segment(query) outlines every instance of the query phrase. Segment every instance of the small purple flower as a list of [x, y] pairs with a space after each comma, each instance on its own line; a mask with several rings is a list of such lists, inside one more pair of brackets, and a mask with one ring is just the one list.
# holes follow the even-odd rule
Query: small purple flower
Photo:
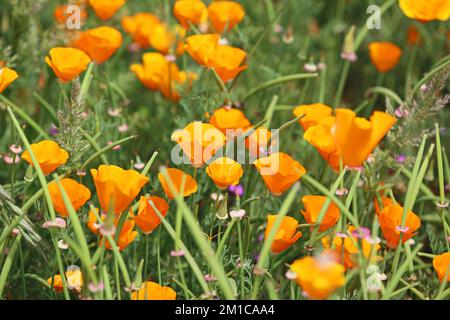
[[398, 118], [404, 118], [408, 116], [410, 114], [409, 111], [402, 106], [398, 107], [394, 112], [395, 116]]
[[208, 282], [216, 281], [217, 280], [215, 276], [210, 274], [206, 274], [205, 276], [204, 274], [204, 280]]
[[229, 186], [228, 191], [229, 189], [229, 192], [235, 195], [240, 197], [244, 194], [244, 190], [242, 185], [239, 184], [234, 186]]
[[51, 135], [53, 136], [58, 134], [59, 132], [58, 128], [53, 124], [52, 123], [49, 129], [50, 136]]
[[264, 239], [264, 234], [260, 234], [257, 239], [258, 239], [258, 242], [261, 243]]
[[405, 155], [401, 154], [399, 155], [395, 158], [395, 161], [399, 164], [404, 164], [402, 163], [406, 162], [407, 158]]

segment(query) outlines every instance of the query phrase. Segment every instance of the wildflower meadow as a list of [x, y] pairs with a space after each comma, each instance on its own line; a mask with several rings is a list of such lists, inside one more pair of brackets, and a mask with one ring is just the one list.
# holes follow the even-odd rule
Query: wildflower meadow
[[450, 300], [449, 149], [450, 0], [0, 0], [0, 300], [441, 300]]

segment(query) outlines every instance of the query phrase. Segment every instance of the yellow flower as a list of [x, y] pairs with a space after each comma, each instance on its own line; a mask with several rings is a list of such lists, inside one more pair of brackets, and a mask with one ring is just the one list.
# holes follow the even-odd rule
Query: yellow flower
[[193, 177], [187, 174], [181, 170], [173, 168], [167, 168], [167, 173], [169, 180], [171, 180], [167, 182], [163, 173], [158, 173], [158, 179], [165, 193], [170, 200], [176, 197], [172, 192], [170, 187], [170, 181], [171, 181], [176, 192], [178, 193], [183, 191], [183, 196], [186, 197], [196, 192], [197, 192], [197, 184]]
[[140, 289], [132, 293], [132, 300], [176, 300], [176, 292], [169, 287], [160, 286], [158, 283], [147, 281], [142, 284]]
[[[46, 176], [55, 170], [60, 166], [66, 163], [70, 155], [55, 142], [50, 140], [45, 140], [38, 143], [32, 144], [31, 148], [41, 169]], [[21, 158], [26, 161], [33, 166], [32, 162], [31, 157], [28, 151], [26, 151], [22, 154]]]
[[268, 188], [274, 195], [279, 196], [288, 189], [306, 173], [305, 168], [298, 162], [285, 153], [272, 153], [270, 156], [258, 159], [253, 163], [259, 172]]
[[208, 16], [215, 30], [220, 33], [224, 32], [226, 30], [231, 30], [236, 25], [240, 23], [245, 16], [245, 12], [243, 8], [239, 3], [232, 1], [213, 1], [208, 7]]
[[195, 121], [187, 125], [184, 129], [173, 132], [171, 139], [176, 142], [180, 146], [184, 153], [189, 159], [194, 167], [202, 167], [215, 153], [217, 151], [225, 145], [226, 139], [225, 135], [220, 131], [210, 124]]
[[[271, 251], [274, 253], [279, 253], [287, 249], [293, 244], [302, 236], [301, 232], [297, 231], [298, 225], [298, 221], [291, 217], [287, 216], [282, 219], [280, 227], [277, 231], [274, 238], [273, 242], [271, 246]], [[276, 219], [278, 215], [268, 215], [267, 220], [267, 226], [265, 230], [265, 239], [267, 239], [272, 229]]]
[[103, 211], [108, 212], [109, 207], [112, 206], [113, 212], [117, 215], [125, 210], [140, 192], [142, 187], [150, 180], [147, 177], [134, 170], [125, 170], [119, 167], [112, 165], [100, 165], [99, 169], [92, 169], [91, 172], [96, 188], [99, 201]]
[[198, 0], [177, 0], [174, 5], [174, 14], [176, 18], [184, 28], [189, 28], [189, 24], [198, 25], [202, 23], [206, 22], [208, 13], [206, 7], [202, 1]]
[[83, 51], [94, 61], [99, 64], [104, 62], [109, 59], [114, 52], [121, 46], [122, 42], [122, 36], [120, 32], [113, 28], [106, 26], [97, 28], [91, 29], [81, 33], [80, 37], [75, 41], [74, 46]]
[[213, 180], [217, 187], [221, 189], [225, 189], [232, 185], [238, 185], [239, 181], [243, 174], [243, 170], [241, 165], [232, 159], [226, 157], [222, 157], [217, 159], [210, 164], [206, 167], [206, 172], [211, 179]]
[[107, 20], [111, 18], [125, 3], [125, 0], [89, 0], [89, 3], [93, 9], [96, 15], [103, 20]]
[[[79, 209], [89, 200], [91, 196], [91, 192], [88, 188], [72, 179], [68, 178], [65, 178], [60, 181], [62, 187], [65, 191], [75, 211]], [[68, 210], [65, 205], [62, 194], [56, 182], [54, 180], [48, 184], [48, 187], [54, 208], [62, 217], [68, 217], [69, 215]]]
[[226, 134], [226, 131], [230, 129], [234, 130], [241, 129], [246, 130], [250, 125], [249, 119], [247, 119], [242, 111], [234, 108], [223, 107], [214, 111], [214, 112], [209, 121], [209, 122], [223, 133]]
[[319, 121], [332, 115], [332, 108], [324, 104], [320, 103], [308, 105], [302, 105], [298, 106], [293, 110], [293, 114], [297, 117], [303, 116], [299, 121], [299, 122], [305, 131], [312, 126], [316, 125]]
[[430, 21], [435, 20], [447, 21], [450, 16], [450, 0], [400, 0], [399, 3], [401, 9], [406, 16], [410, 18], [415, 19], [422, 22], [426, 22]]
[[91, 60], [84, 52], [78, 49], [72, 48], [66, 48], [59, 47], [50, 49], [50, 57], [45, 57], [45, 62], [51, 67], [58, 78], [62, 81], [67, 82], [72, 80], [80, 75], [87, 67]]
[[143, 233], [149, 234], [162, 222], [150, 202], [152, 202], [162, 216], [165, 217], [168, 211], [169, 207], [168, 203], [163, 199], [159, 197], [155, 196], [149, 196], [147, 197], [141, 196], [139, 203], [138, 213], [134, 219], [134, 220]]
[[325, 299], [331, 295], [336, 290], [345, 284], [344, 266], [335, 261], [333, 256], [327, 252], [315, 257], [310, 256], [296, 260], [290, 267], [290, 270], [295, 273], [297, 283], [303, 290], [306, 296], [311, 299]]
[[143, 13], [138, 13], [133, 16], [125, 16], [122, 20], [122, 26], [125, 31], [132, 36], [134, 42], [138, 44], [142, 48], [147, 48], [150, 44], [150, 35], [153, 29], [161, 23], [159, 19], [155, 15], [148, 13], [141, 12]]
[[[302, 210], [301, 212], [308, 224], [314, 224], [318, 222], [318, 217], [321, 210], [327, 198], [328, 197], [323, 196], [307, 195], [302, 198], [302, 201], [305, 207], [305, 211]], [[320, 225], [319, 230], [321, 232], [325, 231], [334, 226], [338, 222], [340, 215], [340, 211], [338, 207], [332, 202], [331, 202], [324, 216]]]
[[1, 93], [14, 81], [18, 78], [19, 78], [19, 76], [16, 71], [13, 70], [5, 67], [3, 69], [0, 65], [0, 93]]

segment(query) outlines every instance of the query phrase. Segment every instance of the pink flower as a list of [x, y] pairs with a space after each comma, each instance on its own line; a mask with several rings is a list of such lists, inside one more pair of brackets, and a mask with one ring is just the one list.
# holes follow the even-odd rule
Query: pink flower
[[5, 163], [9, 165], [14, 164], [16, 164], [20, 162], [21, 160], [19, 156], [17, 155], [12, 156], [6, 155], [2, 157], [4, 158], [3, 159]]
[[400, 233], [404, 233], [408, 232], [410, 228], [407, 226], [397, 226], [395, 229], [396, 231]]
[[354, 52], [342, 52], [341, 54], [341, 58], [344, 60], [351, 62], [353, 62], [357, 61], [358, 57], [357, 56]]
[[210, 274], [206, 274], [204, 277], [205, 281], [209, 282], [218, 280], [216, 278], [216, 277]]
[[20, 145], [12, 144], [9, 148], [12, 153], [16, 154], [20, 154], [22, 151], [22, 147]]
[[58, 247], [63, 250], [67, 250], [69, 248], [69, 244], [63, 241], [64, 240], [59, 240], [58, 243]]
[[120, 116], [122, 110], [118, 108], [114, 109], [110, 108], [108, 110], [108, 114], [112, 117], [116, 117]]
[[99, 282], [96, 286], [94, 283], [90, 283], [88, 284], [88, 288], [92, 293], [96, 293], [101, 292], [104, 288], [104, 286], [103, 282]]
[[237, 210], [231, 210], [229, 214], [231, 218], [238, 219], [240, 220], [241, 219], [245, 216], [246, 212], [245, 210], [241, 209]]
[[55, 220], [51, 221], [47, 221], [41, 226], [46, 229], [53, 227], [58, 228], [65, 228], [66, 226], [66, 222], [64, 219], [57, 217], [59, 218], [55, 218]]
[[173, 250], [170, 252], [170, 256], [175, 257], [181, 257], [185, 255], [185, 252], [182, 250]]
[[145, 164], [141, 162], [138, 162], [134, 164], [134, 168], [137, 170], [142, 170], [145, 166]]
[[118, 129], [119, 132], [123, 133], [127, 131], [128, 131], [128, 126], [127, 124], [123, 124], [119, 126]]

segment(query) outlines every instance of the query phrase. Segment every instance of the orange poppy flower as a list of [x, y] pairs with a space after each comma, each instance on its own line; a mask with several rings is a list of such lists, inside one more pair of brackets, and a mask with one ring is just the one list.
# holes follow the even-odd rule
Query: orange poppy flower
[[243, 130], [247, 129], [250, 125], [249, 119], [247, 119], [242, 111], [234, 108], [224, 107], [218, 108], [220, 109], [215, 110], [210, 119], [209, 122], [223, 133], [226, 135], [226, 131], [231, 129], [232, 130], [243, 129]]
[[306, 173], [305, 168], [298, 162], [285, 153], [272, 153], [270, 156], [258, 159], [253, 163], [259, 172], [268, 188], [274, 195], [279, 196], [288, 189]]
[[302, 126], [305, 131], [312, 126], [316, 125], [319, 121], [332, 115], [333, 108], [321, 103], [315, 103], [317, 104], [303, 105], [298, 106], [293, 110], [293, 114], [297, 117], [303, 116], [299, 121], [300, 125]]
[[201, 34], [199, 35], [193, 35], [186, 38], [186, 48], [189, 54], [194, 60], [196, 62], [201, 65], [206, 66], [210, 65], [216, 50], [216, 47], [219, 45], [220, 35], [216, 34]]
[[[122, 251], [128, 247], [134, 240], [138, 234], [138, 232], [133, 230], [135, 225], [134, 221], [127, 219], [123, 224], [118, 239], [116, 243], [119, 248], [120, 251]], [[112, 249], [111, 245], [107, 239], [106, 239], [104, 243], [106, 249]], [[119, 219], [116, 219], [116, 224], [115, 222], [116, 225]]]
[[91, 60], [84, 52], [78, 49], [74, 48], [66, 48], [59, 47], [50, 49], [50, 57], [45, 57], [45, 62], [51, 67], [58, 78], [62, 81], [67, 82], [72, 80], [80, 75], [87, 67]]
[[[328, 197], [322, 196], [309, 195], [303, 197], [302, 201], [305, 207], [305, 211], [302, 210], [301, 212], [308, 224], [313, 224], [317, 222], [319, 214], [327, 198]], [[331, 202], [324, 216], [320, 225], [319, 230], [321, 232], [325, 231], [332, 227], [338, 222], [340, 215], [340, 211], [338, 207], [332, 202]]]
[[394, 202], [390, 197], [386, 196], [381, 196], [381, 203], [382, 207], [381, 209], [377, 198], [375, 196], [374, 201], [374, 209], [377, 216], [381, 213], [382, 209], [386, 207], [394, 204]]
[[[277, 231], [271, 246], [272, 253], [279, 253], [285, 250], [297, 241], [302, 235], [301, 231], [297, 231], [298, 221], [292, 217], [287, 216], [283, 218], [280, 228]], [[277, 215], [268, 215], [267, 219], [267, 226], [265, 230], [265, 239], [267, 239], [275, 222]]]
[[[76, 291], [77, 293], [81, 293], [81, 290], [83, 286], [83, 276], [81, 270], [78, 268], [73, 268], [70, 270], [66, 271], [65, 275], [67, 283], [69, 289], [72, 290]], [[57, 274], [53, 276], [55, 277], [51, 277], [47, 279], [47, 283], [51, 286], [53, 282], [53, 289], [58, 292], [62, 292], [63, 290], [63, 283], [62, 278], [60, 274]]]
[[343, 266], [335, 261], [332, 253], [325, 252], [320, 255], [315, 257], [308, 256], [297, 260], [290, 266], [290, 270], [296, 275], [296, 282], [303, 290], [306, 296], [311, 299], [323, 300], [330, 296], [332, 293], [345, 284], [345, 270]]
[[206, 172], [208, 175], [214, 182], [219, 189], [225, 189], [232, 185], [238, 185], [239, 181], [243, 174], [243, 170], [241, 165], [232, 159], [226, 157], [222, 157], [215, 160], [206, 168]]
[[122, 42], [122, 36], [120, 32], [115, 29], [111, 27], [106, 26], [102, 26], [97, 28], [91, 29], [81, 33], [80, 37], [74, 42], [74, 46], [79, 49], [83, 51], [94, 61], [99, 64], [104, 62], [109, 59], [114, 52], [121, 46]]
[[316, 148], [320, 154], [329, 164], [335, 171], [339, 171], [340, 163], [340, 155], [335, 142], [334, 138], [332, 134], [332, 129], [335, 124], [335, 117], [330, 116], [325, 118], [321, 119], [317, 124], [310, 127], [305, 131], [303, 137], [305, 141], [306, 141]]
[[402, 54], [402, 50], [394, 44], [389, 42], [374, 42], [369, 45], [369, 52], [371, 60], [379, 72], [384, 73], [388, 72], [394, 68], [398, 63]]
[[0, 66], [0, 93], [1, 93], [14, 81], [18, 78], [19, 78], [19, 76], [16, 71], [13, 70], [9, 68], [3, 67]]
[[395, 117], [383, 112], [375, 111], [372, 115], [369, 121], [363, 118], [356, 117], [355, 111], [347, 109], [336, 109], [336, 123], [332, 131], [337, 147], [342, 158], [343, 164], [354, 167], [361, 166], [389, 130], [397, 121]]
[[434, 256], [433, 262], [433, 266], [438, 275], [440, 283], [441, 282], [445, 281], [445, 276], [447, 273], [447, 277], [446, 281], [450, 283], [450, 252], [447, 252], [442, 254], [435, 257]]
[[177, 24], [172, 31], [167, 24], [160, 23], [152, 28], [150, 35], [150, 45], [156, 50], [164, 54], [168, 54], [173, 46], [178, 42], [177, 53], [183, 53], [183, 47], [181, 40], [185, 38], [186, 30]]
[[152, 14], [148, 13], [141, 12], [136, 14], [133, 16], [125, 16], [121, 21], [123, 29], [132, 36], [134, 42], [138, 44], [142, 48], [146, 48], [150, 46], [150, 36], [153, 29], [161, 23], [158, 17]]
[[109, 205], [113, 205], [113, 212], [117, 215], [125, 210], [140, 192], [142, 187], [150, 180], [147, 177], [134, 170], [125, 170], [117, 166], [111, 165], [100, 165], [99, 169], [92, 169], [91, 172], [95, 185], [100, 204], [103, 211], [108, 212]]
[[215, 30], [220, 33], [224, 32], [225, 30], [229, 30], [233, 29], [235, 25], [239, 24], [245, 16], [245, 12], [243, 8], [239, 3], [232, 1], [213, 1], [208, 7], [208, 16]]
[[226, 139], [225, 135], [220, 131], [210, 124], [195, 121], [187, 125], [184, 129], [175, 131], [170, 138], [177, 143], [189, 159], [191, 163], [194, 167], [201, 167], [221, 148], [225, 145]]
[[246, 52], [238, 48], [233, 47], [225, 45], [218, 45], [216, 49], [214, 56], [209, 67], [212, 67], [217, 73], [223, 82], [227, 82], [235, 78], [237, 75], [248, 67], [247, 65], [242, 66], [242, 64], [246, 58], [247, 55]]
[[[54, 16], [56, 21], [61, 24], [65, 24], [67, 21], [71, 16], [67, 11], [69, 7], [69, 5], [59, 5], [55, 8], [54, 12]], [[80, 13], [80, 18], [83, 23], [87, 18], [87, 11], [83, 8], [81, 8]]]
[[[89, 211], [88, 216], [88, 220], [86, 224], [90, 231], [95, 234], [98, 235], [99, 233], [98, 228], [99, 230], [99, 223], [97, 220], [96, 213], [98, 216], [99, 212], [98, 208], [94, 208], [95, 212], [95, 213], [91, 210]], [[106, 215], [105, 213], [101, 213], [100, 216], [101, 220], [104, 221], [106, 217]]]
[[213, 68], [217, 73], [224, 83], [236, 77], [239, 73], [247, 68], [247, 65], [241, 66], [246, 57], [246, 52], [238, 48], [219, 44], [220, 36], [217, 34], [205, 34], [203, 35], [194, 35], [187, 38], [187, 51], [196, 62], [201, 65], [206, 67]]
[[143, 64], [134, 64], [130, 66], [130, 70], [135, 74], [142, 84], [151, 90], [159, 90], [167, 98], [176, 101], [180, 99], [177, 86], [185, 84], [191, 84], [196, 78], [195, 74], [179, 71], [178, 67], [175, 63], [169, 62], [161, 53], [153, 52], [143, 54]]
[[405, 15], [409, 18], [424, 22], [435, 20], [447, 21], [450, 16], [450, 0], [400, 0], [399, 4], [401, 9]]
[[[340, 262], [345, 266], [346, 269], [350, 269], [358, 266], [358, 254], [360, 249], [362, 248], [362, 254], [365, 259], [371, 258], [370, 262], [380, 261], [381, 257], [374, 255], [380, 250], [381, 246], [377, 243], [373, 243], [365, 238], [360, 239], [356, 238], [353, 234], [357, 229], [353, 226], [348, 227], [348, 235], [344, 238], [338, 236], [334, 236], [333, 240], [334, 250], [337, 253], [338, 261], [342, 259], [344, 260]], [[328, 236], [321, 239], [323, 247], [327, 250], [331, 250], [332, 246], [331, 242], [331, 238], [332, 237]]]
[[[60, 181], [62, 187], [65, 191], [70, 200], [75, 211], [77, 211], [89, 200], [91, 196], [91, 192], [88, 188], [72, 179], [68, 178], [65, 178]], [[58, 213], [63, 217], [68, 217], [69, 215], [68, 210], [64, 204], [63, 197], [57, 184], [54, 180], [47, 185], [49, 190], [53, 205], [57, 213]]]
[[402, 224], [403, 207], [394, 204], [386, 207], [382, 210], [379, 216], [379, 221], [382, 232], [384, 237], [387, 241], [387, 245], [391, 248], [396, 248], [398, 244], [400, 239], [400, 235], [403, 234], [402, 238], [402, 242], [405, 242], [416, 234], [415, 231], [421, 226], [421, 222], [419, 217], [411, 211], [407, 212], [405, 223], [403, 227]]
[[[197, 192], [197, 183], [191, 175], [185, 173], [181, 170], [173, 168], [167, 168], [167, 174], [171, 181], [176, 192], [179, 193], [183, 190], [183, 196], [186, 197], [196, 192]], [[165, 193], [170, 200], [176, 197], [171, 191], [169, 181], [168, 182], [162, 172], [158, 174], [158, 179]]]
[[[245, 142], [246, 147], [249, 151], [252, 157], [260, 157], [267, 154], [270, 148], [274, 146], [278, 143], [275, 138], [273, 140], [271, 131], [263, 127], [259, 127], [250, 134], [247, 138]], [[251, 130], [252, 128], [251, 126], [246, 130]]]
[[[55, 170], [60, 166], [66, 163], [70, 155], [55, 142], [50, 140], [45, 140], [38, 143], [31, 144], [31, 148], [38, 162], [41, 169], [46, 176]], [[32, 162], [31, 157], [28, 151], [26, 151], [22, 154], [21, 158], [33, 166]]]
[[161, 222], [159, 217], [150, 202], [150, 200], [158, 210], [161, 215], [165, 217], [168, 211], [169, 207], [168, 203], [163, 199], [159, 197], [155, 196], [146, 196], [148, 197], [141, 196], [139, 203], [138, 213], [134, 219], [134, 220], [143, 233], [150, 234]]
[[206, 7], [202, 1], [198, 0], [177, 0], [174, 5], [174, 14], [176, 18], [184, 28], [188, 29], [190, 27], [189, 24], [198, 25], [206, 22], [208, 13]]
[[89, 0], [89, 4], [93, 9], [95, 13], [99, 18], [103, 20], [107, 20], [113, 17], [118, 10], [125, 4], [125, 0]]
[[132, 300], [176, 300], [176, 292], [169, 287], [160, 286], [159, 284], [149, 281], [145, 281], [147, 282], [143, 282], [140, 289], [132, 293]]

